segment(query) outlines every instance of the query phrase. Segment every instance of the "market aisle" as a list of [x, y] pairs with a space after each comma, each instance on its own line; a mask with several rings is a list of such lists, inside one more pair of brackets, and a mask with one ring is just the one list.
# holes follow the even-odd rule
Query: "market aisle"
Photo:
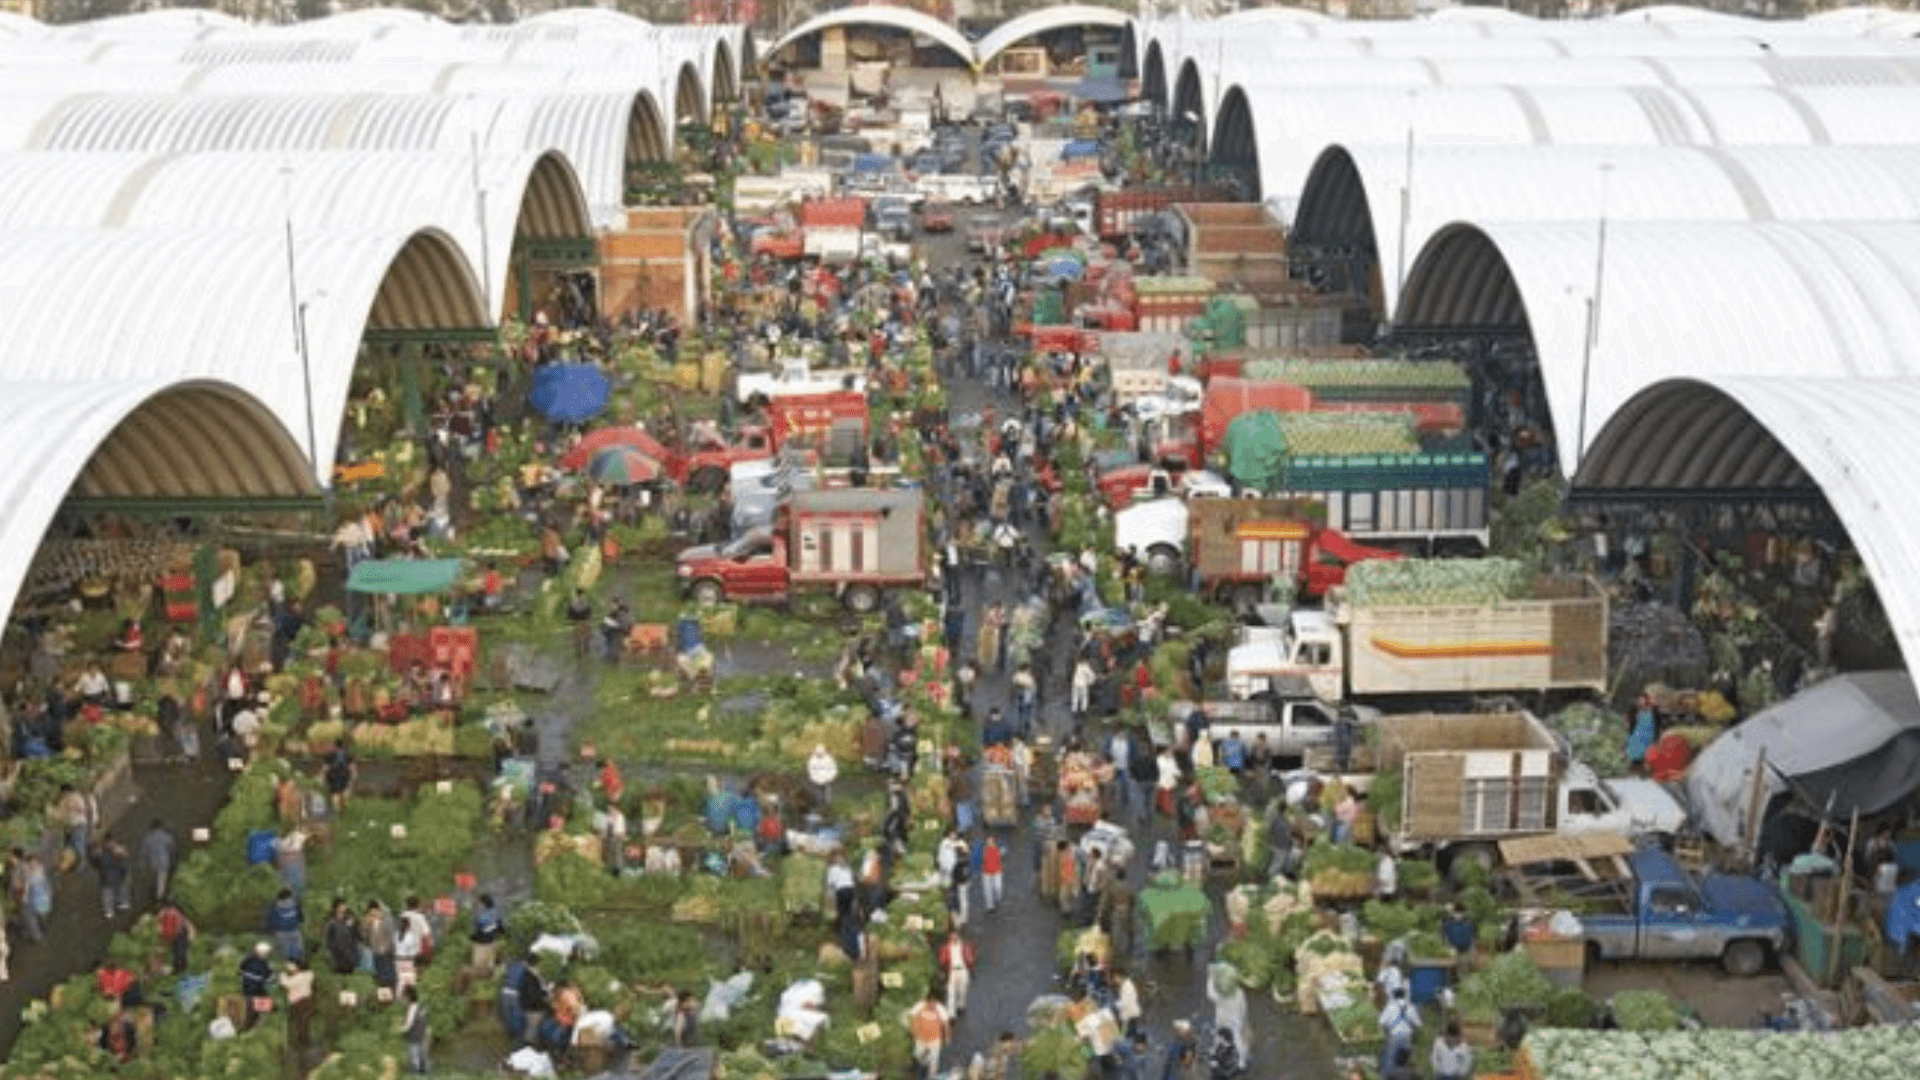
[[[57, 984], [100, 963], [112, 930], [125, 930], [150, 909], [150, 877], [137, 871], [133, 880], [134, 912], [103, 920], [97, 878], [89, 868], [56, 877], [54, 907], [43, 942], [31, 943], [16, 933], [9, 934], [11, 981], [0, 985], [0, 1060], [10, 1051], [22, 1028], [22, 1009], [32, 1001], [44, 999]], [[220, 764], [205, 760], [191, 765], [171, 764], [136, 765], [133, 772], [139, 795], [133, 805], [123, 813], [111, 831], [133, 850], [155, 816], [164, 819], [179, 839], [182, 857], [191, 849], [191, 829], [209, 825], [225, 801], [232, 777]]]

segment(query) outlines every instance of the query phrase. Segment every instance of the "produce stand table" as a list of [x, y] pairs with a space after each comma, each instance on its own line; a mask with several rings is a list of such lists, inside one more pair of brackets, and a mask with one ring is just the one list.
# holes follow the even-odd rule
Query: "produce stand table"
[[1147, 929], [1148, 947], [1155, 952], [1178, 947], [1195, 948], [1206, 941], [1209, 910], [1209, 900], [1201, 889], [1190, 884], [1181, 883], [1178, 878], [1163, 874], [1139, 894], [1139, 901]]

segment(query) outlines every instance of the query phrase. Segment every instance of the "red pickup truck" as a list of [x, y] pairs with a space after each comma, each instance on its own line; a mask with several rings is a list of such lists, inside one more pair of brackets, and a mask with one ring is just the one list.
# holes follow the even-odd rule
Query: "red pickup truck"
[[773, 527], [748, 533], [724, 545], [703, 545], [680, 552], [675, 575], [683, 593], [704, 604], [732, 601], [786, 603], [800, 589], [831, 589], [852, 612], [865, 613], [877, 609], [885, 589], [921, 586], [925, 578], [923, 497], [918, 490], [835, 489], [798, 492], [776, 512]]

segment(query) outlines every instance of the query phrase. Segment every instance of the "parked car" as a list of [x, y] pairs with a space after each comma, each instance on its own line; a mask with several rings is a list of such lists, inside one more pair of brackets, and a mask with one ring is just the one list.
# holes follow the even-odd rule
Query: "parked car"
[[921, 213], [921, 229], [929, 233], [945, 233], [953, 231], [957, 224], [956, 214], [949, 204], [938, 202], [929, 202], [923, 206]]
[[988, 252], [1000, 240], [1002, 233], [1001, 225], [997, 216], [990, 214], [976, 214], [967, 218], [966, 239], [968, 251], [982, 253]]
[[944, 165], [943, 156], [935, 149], [924, 149], [913, 155], [906, 166], [909, 172], [916, 175], [939, 173]]

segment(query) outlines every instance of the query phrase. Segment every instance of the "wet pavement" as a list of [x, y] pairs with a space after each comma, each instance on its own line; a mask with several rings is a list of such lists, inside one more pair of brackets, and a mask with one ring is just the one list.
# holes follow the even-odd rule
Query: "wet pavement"
[[[997, 831], [1007, 852], [1006, 901], [997, 913], [986, 914], [976, 895], [968, 928], [980, 954], [968, 1011], [958, 1022], [948, 1062], [960, 1064], [991, 1046], [1003, 1030], [1025, 1036], [1027, 1007], [1037, 996], [1065, 991], [1056, 975], [1055, 948], [1059, 933], [1069, 925], [1055, 906], [1038, 897], [1026, 828]], [[1267, 993], [1249, 993], [1250, 1076], [1276, 1080], [1329, 1080], [1336, 1076], [1333, 1041], [1324, 1024], [1279, 1009]], [[1157, 1076], [1159, 1059], [1174, 1019], [1211, 1020], [1205, 983], [1211, 948], [1150, 955], [1133, 966], [1153, 1055], [1149, 1075]], [[1071, 732], [1067, 661], [1073, 651], [1071, 621], [1058, 620], [1046, 651], [1051, 669], [1043, 673], [1038, 728], [1060, 744]], [[967, 614], [963, 641], [976, 637], [982, 609], [992, 601], [1010, 602], [1017, 598], [1011, 575], [992, 570], [970, 574], [962, 588]], [[952, 414], [960, 415], [992, 407], [999, 416], [1019, 408], [1019, 399], [963, 376], [947, 379]], [[983, 717], [987, 708], [1010, 706], [1008, 679], [989, 671], [983, 672], [974, 710]], [[1152, 838], [1137, 833], [1130, 881], [1146, 881]], [[1212, 887], [1215, 900], [1214, 940], [1224, 933], [1224, 917], [1218, 902], [1222, 887]], [[1047, 550], [1043, 531], [1033, 530], [1029, 536], [1041, 554]], [[1089, 741], [1105, 732], [1097, 723], [1090, 722]]]
[[[104, 919], [97, 878], [89, 868], [56, 877], [54, 910], [49, 918], [46, 939], [36, 944], [15, 933], [9, 933], [11, 981], [0, 985], [0, 1056], [10, 1050], [22, 1027], [22, 1009], [73, 975], [99, 965], [113, 932], [130, 928], [139, 916], [155, 909], [151, 875], [138, 868], [132, 882], [133, 911]], [[134, 779], [139, 791], [134, 804], [120, 816], [109, 832], [135, 851], [154, 818], [163, 819], [179, 838], [182, 857], [191, 849], [191, 829], [209, 824], [225, 800], [232, 779], [224, 768], [205, 760], [194, 765], [172, 764], [134, 765]], [[53, 849], [42, 856], [58, 855]]]

